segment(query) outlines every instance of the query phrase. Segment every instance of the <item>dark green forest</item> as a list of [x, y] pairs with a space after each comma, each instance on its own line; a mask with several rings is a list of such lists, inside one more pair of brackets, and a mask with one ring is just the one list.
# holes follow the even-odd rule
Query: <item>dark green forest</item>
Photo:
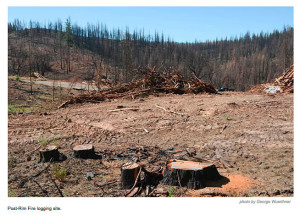
[[81, 77], [85, 80], [94, 80], [100, 75], [117, 83], [122, 83], [131, 81], [141, 77], [137, 73], [137, 68], [147, 66], [152, 67], [156, 66], [159, 72], [168, 72], [181, 73], [184, 77], [189, 78], [194, 74], [199, 78], [213, 84], [216, 88], [226, 86], [241, 91], [249, 90], [254, 85], [271, 81], [282, 74], [284, 70], [292, 65], [294, 56], [293, 51], [294, 31], [292, 27], [285, 27], [281, 30], [275, 30], [270, 33], [251, 34], [247, 32], [243, 36], [219, 39], [212, 41], [185, 43], [177, 43], [162, 33], [146, 34], [143, 29], [131, 31], [127, 28], [124, 30], [115, 28], [110, 30], [105, 24], [88, 24], [84, 27], [72, 24], [70, 20], [51, 22], [44, 24], [32, 21], [25, 23], [19, 20], [8, 23], [8, 74], [13, 75], [28, 75], [32, 72], [38, 72], [51, 78], [51, 73], [59, 73], [61, 79], [68, 79], [75, 76]]

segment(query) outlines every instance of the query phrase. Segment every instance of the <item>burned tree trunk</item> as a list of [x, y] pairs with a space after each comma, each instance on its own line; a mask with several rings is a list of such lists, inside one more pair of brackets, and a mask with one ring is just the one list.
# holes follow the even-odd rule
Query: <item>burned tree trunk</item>
[[164, 173], [164, 177], [162, 183], [167, 185], [178, 186], [186, 187], [192, 189], [197, 189], [204, 188], [206, 180], [217, 180], [221, 178], [221, 177], [216, 168], [214, 164], [208, 163], [202, 163], [189, 161], [175, 160], [168, 160]]
[[125, 163], [121, 168], [121, 187], [124, 189], [129, 189], [133, 187], [140, 179], [140, 175], [141, 169], [140, 165], [139, 165], [135, 163]]
[[95, 157], [94, 146], [90, 144], [85, 144], [87, 145], [76, 145], [73, 149], [73, 157], [80, 158], [91, 158]]
[[40, 160], [40, 162], [46, 162], [51, 161], [49, 160], [55, 161], [59, 160], [59, 155], [58, 148], [55, 146], [47, 146], [49, 147], [45, 147], [39, 150]]
[[144, 173], [144, 181], [145, 185], [152, 185], [157, 186], [159, 183], [163, 178], [163, 174], [162, 173], [163, 169], [161, 166], [159, 169], [152, 171], [148, 171], [144, 168], [142, 168], [142, 169]]

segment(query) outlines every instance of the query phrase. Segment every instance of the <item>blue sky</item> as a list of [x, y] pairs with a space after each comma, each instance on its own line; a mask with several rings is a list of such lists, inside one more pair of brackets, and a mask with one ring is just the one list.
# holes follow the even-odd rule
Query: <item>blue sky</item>
[[242, 35], [249, 31], [250, 33], [271, 32], [276, 29], [281, 31], [284, 26], [294, 26], [294, 18], [293, 7], [8, 7], [8, 22], [13, 21], [16, 17], [22, 21], [29, 22], [29, 20], [38, 21], [42, 23], [53, 22], [60, 18], [64, 22], [69, 16], [72, 22], [84, 27], [88, 23], [93, 24], [102, 23], [107, 25], [109, 29], [115, 28], [119, 28], [123, 30], [128, 26], [130, 31], [144, 29], [146, 33], [163, 32], [165, 36], [170, 36], [174, 41], [181, 42], [192, 42], [196, 39], [199, 41], [213, 40], [228, 37], [228, 38]]

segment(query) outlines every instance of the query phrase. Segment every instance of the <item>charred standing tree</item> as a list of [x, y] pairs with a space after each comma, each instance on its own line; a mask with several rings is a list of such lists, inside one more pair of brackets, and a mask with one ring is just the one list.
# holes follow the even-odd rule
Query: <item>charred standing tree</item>
[[164, 177], [162, 181], [163, 184], [168, 185], [186, 187], [190, 189], [198, 189], [206, 187], [205, 182], [208, 180], [217, 180], [221, 178], [221, 176], [218, 172], [215, 165], [210, 163], [202, 163], [189, 161], [177, 160], [168, 160], [164, 173]]
[[[250, 34], [249, 32], [239, 37], [204, 42], [184, 43], [175, 42], [168, 37], [155, 33], [155, 35], [145, 34], [143, 30], [130, 32], [128, 28], [124, 31], [120, 29], [113, 29], [109, 31], [106, 25], [102, 24], [93, 25], [89, 24], [83, 27], [71, 23], [69, 18], [64, 24], [59, 20], [55, 23], [50, 23], [42, 28], [42, 23], [30, 21], [29, 26], [18, 19], [8, 23], [8, 58], [11, 71], [16, 69], [16, 62], [9, 62], [17, 60], [13, 50], [21, 49], [28, 54], [28, 38], [35, 49], [50, 50], [54, 48], [53, 52], [48, 52], [61, 65], [61, 70], [65, 69], [67, 73], [82, 70], [77, 67], [82, 64], [75, 59], [79, 57], [76, 51], [81, 51], [87, 59], [82, 59], [85, 68], [89, 68], [91, 55], [97, 55], [104, 59], [106, 68], [114, 68], [113, 72], [109, 72], [108, 76], [116, 81], [128, 81], [135, 80], [136, 74], [133, 69], [140, 65], [162, 65], [167, 68], [173, 67], [178, 69], [186, 78], [191, 77], [193, 73], [202, 80], [211, 83], [218, 88], [224, 86], [238, 90], [247, 90], [254, 85], [271, 81], [294, 63], [294, 27], [286, 27], [281, 31], [275, 30], [271, 33]], [[19, 72], [23, 72], [25, 68], [20, 68]], [[25, 65], [29, 67], [27, 58]]]

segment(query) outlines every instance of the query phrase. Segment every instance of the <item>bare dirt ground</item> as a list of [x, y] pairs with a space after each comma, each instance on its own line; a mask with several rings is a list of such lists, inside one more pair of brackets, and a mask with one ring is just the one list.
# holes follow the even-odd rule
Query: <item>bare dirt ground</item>
[[[58, 190], [50, 179], [53, 175], [55, 165], [66, 170], [67, 174], [63, 182], [56, 181], [64, 196], [84, 196], [88, 197], [97, 196], [123, 196], [127, 192], [120, 188], [120, 166], [136, 157], [149, 168], [164, 166], [168, 156], [157, 155], [167, 149], [194, 151], [195, 156], [186, 158], [194, 160], [198, 157], [213, 160], [227, 160], [234, 168], [218, 167], [219, 173], [225, 177], [222, 181], [215, 183], [208, 183], [206, 188], [197, 190], [159, 185], [155, 196], [293, 196], [294, 176], [293, 147], [293, 94], [284, 94], [268, 95], [237, 92], [227, 92], [219, 95], [203, 94], [167, 95], [163, 94], [137, 99], [120, 99], [97, 103], [76, 104], [63, 109], [51, 109], [46, 112], [34, 111], [22, 114], [14, 113], [8, 115], [8, 184], [10, 196], [60, 196]], [[53, 163], [39, 163], [39, 157], [38, 150], [46, 144], [59, 146], [59, 151], [67, 157], [64, 161]], [[101, 155], [103, 159], [80, 159], [71, 157], [72, 149], [76, 144], [93, 144], [97, 154]], [[9, 104], [19, 101], [25, 96], [16, 96], [22, 91], [27, 95], [27, 91], [17, 89], [11, 84], [9, 88]], [[91, 172], [95, 175], [91, 180], [87, 178], [87, 172]], [[143, 158], [140, 152], [147, 152], [148, 156]], [[43, 85], [44, 92], [52, 90]], [[166, 109], [175, 112], [169, 112], [157, 107], [157, 105]], [[135, 156], [128, 156], [132, 151]]]

